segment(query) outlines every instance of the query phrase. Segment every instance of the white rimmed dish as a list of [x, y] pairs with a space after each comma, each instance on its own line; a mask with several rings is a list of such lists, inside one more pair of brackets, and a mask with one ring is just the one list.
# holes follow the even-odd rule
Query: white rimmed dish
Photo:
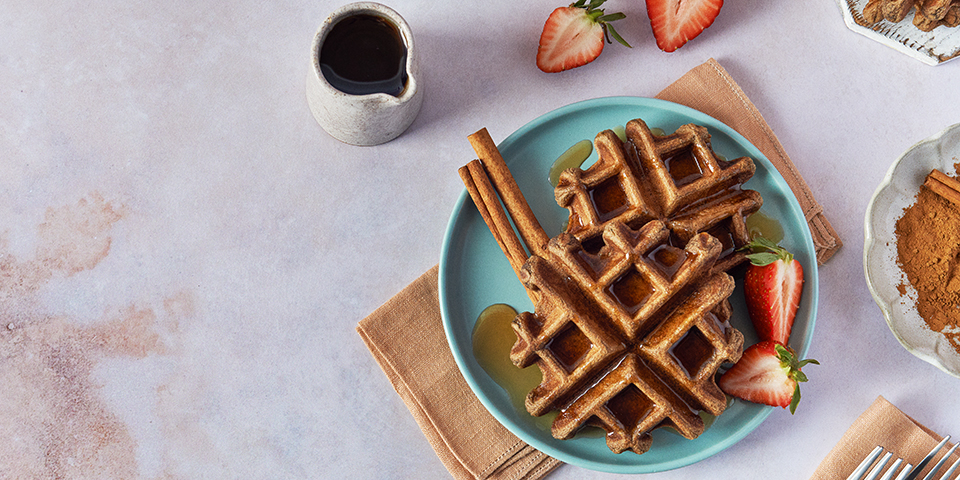
[[960, 160], [960, 124], [956, 124], [914, 145], [892, 164], [870, 201], [865, 217], [864, 269], [867, 285], [874, 299], [881, 310], [889, 327], [897, 339], [909, 352], [954, 376], [960, 377], [960, 355], [943, 334], [930, 329], [917, 311], [917, 292], [910, 284], [897, 261], [897, 241], [895, 233], [896, 222], [901, 218], [906, 208], [915, 203], [920, 188], [929, 172], [936, 168], [949, 175], [957, 175], [957, 165]]

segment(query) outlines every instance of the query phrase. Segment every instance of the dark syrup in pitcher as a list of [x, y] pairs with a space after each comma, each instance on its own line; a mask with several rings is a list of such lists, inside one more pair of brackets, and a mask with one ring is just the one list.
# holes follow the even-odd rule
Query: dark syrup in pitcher
[[407, 83], [406, 62], [407, 51], [398, 27], [386, 18], [370, 14], [359, 14], [342, 19], [335, 24], [320, 47], [319, 58], [320, 69], [326, 80], [335, 88], [347, 94], [362, 95], [377, 93], [384, 93], [395, 96], [400, 96]]

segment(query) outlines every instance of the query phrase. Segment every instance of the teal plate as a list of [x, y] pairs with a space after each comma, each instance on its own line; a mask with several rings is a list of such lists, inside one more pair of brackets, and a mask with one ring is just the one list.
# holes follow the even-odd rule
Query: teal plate
[[[652, 448], [642, 455], [610, 452], [602, 436], [580, 436], [567, 440], [555, 440], [547, 429], [537, 424], [527, 412], [515, 409], [506, 391], [491, 379], [474, 358], [471, 335], [479, 313], [492, 304], [505, 303], [520, 311], [533, 311], [533, 305], [465, 190], [454, 207], [443, 243], [439, 269], [439, 296], [444, 328], [452, 353], [467, 383], [488, 411], [513, 434], [537, 449], [564, 462], [589, 469], [617, 473], [651, 473], [685, 466], [712, 456], [739, 441], [763, 422], [774, 408], [735, 400], [698, 439], [689, 440], [664, 429], [654, 430]], [[649, 125], [671, 133], [682, 124], [693, 123], [708, 127], [714, 150], [727, 158], [752, 157], [758, 167], [755, 175], [744, 187], [760, 192], [764, 200], [761, 212], [779, 220], [786, 234], [781, 244], [794, 253], [804, 269], [806, 281], [790, 344], [798, 354], [805, 355], [813, 333], [818, 299], [818, 281], [816, 257], [811, 235], [800, 206], [781, 175], [757, 148], [728, 126], [700, 112], [681, 105], [655, 99], [632, 97], [606, 97], [575, 103], [545, 114], [516, 131], [497, 146], [539, 221], [550, 237], [560, 233], [568, 212], [557, 205], [547, 176], [552, 163], [569, 147], [584, 139], [592, 140], [599, 131], [625, 125], [630, 119], [641, 118]], [[730, 298], [735, 312], [730, 322], [744, 333], [746, 346], [756, 342], [756, 335], [745, 311], [739, 280], [738, 288]], [[594, 151], [585, 166], [597, 155]]]

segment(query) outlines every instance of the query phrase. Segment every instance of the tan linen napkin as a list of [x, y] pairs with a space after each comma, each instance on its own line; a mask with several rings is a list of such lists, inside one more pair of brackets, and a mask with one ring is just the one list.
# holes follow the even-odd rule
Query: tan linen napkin
[[[526, 445], [496, 421], [473, 394], [458, 370], [443, 331], [437, 291], [437, 266], [423, 275], [358, 324], [358, 332], [419, 425], [440, 459], [455, 478], [462, 480], [503, 479], [539, 479], [561, 463]], [[806, 185], [780, 144], [757, 110], [723, 68], [712, 59], [690, 71], [663, 91], [658, 97], [701, 110], [735, 129], [755, 145], [779, 170], [796, 194], [813, 232], [819, 263], [826, 261], [841, 244]]]
[[[818, 467], [811, 479], [822, 480], [844, 480], [876, 446], [880, 445], [898, 457], [904, 458], [904, 462], [915, 465], [934, 447], [939, 443], [942, 437], [914, 420], [880, 395], [865, 412], [858, 417]], [[960, 453], [956, 451], [941, 472], [960, 457]], [[937, 459], [948, 449], [944, 448]]]
[[438, 295], [438, 266], [429, 270], [360, 323], [357, 330], [418, 423], [440, 459], [456, 479], [539, 479], [561, 463], [521, 441], [495, 420], [474, 395], [461, 375], [450, 350], [442, 327]]

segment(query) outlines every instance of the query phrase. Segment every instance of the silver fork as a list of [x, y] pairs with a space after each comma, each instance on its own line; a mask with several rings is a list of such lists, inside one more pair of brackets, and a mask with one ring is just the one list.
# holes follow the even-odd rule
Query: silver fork
[[[874, 466], [870, 468], [885, 449], [881, 446], [877, 446], [850, 475], [846, 480], [891, 480], [903, 462], [902, 458], [897, 458], [883, 476], [879, 476], [892, 456], [892, 452], [886, 452]], [[895, 480], [916, 480], [927, 465], [945, 445], [951, 437], [947, 436], [935, 447], [914, 467], [909, 463], [904, 464]], [[954, 444], [930, 470], [922, 480], [933, 480], [937, 478], [944, 480], [949, 480], [960, 465], [960, 459], [952, 464], [942, 476], [936, 477], [937, 473], [947, 460], [954, 452], [960, 444]], [[959, 475], [954, 480], [960, 479]]]

